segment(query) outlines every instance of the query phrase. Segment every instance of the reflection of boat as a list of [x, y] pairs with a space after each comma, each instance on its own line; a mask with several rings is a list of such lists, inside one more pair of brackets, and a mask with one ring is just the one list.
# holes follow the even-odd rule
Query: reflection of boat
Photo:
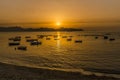
[[43, 43], [38, 41], [37, 41], [33, 41], [29, 44], [34, 45], [41, 45]]
[[82, 43], [84, 41], [80, 40], [76, 40], [75, 43]]
[[27, 47], [25, 46], [20, 46], [16, 48], [19, 50], [27, 50]]
[[13, 46], [20, 45], [20, 43], [18, 42], [11, 42], [10, 41], [9, 46]]

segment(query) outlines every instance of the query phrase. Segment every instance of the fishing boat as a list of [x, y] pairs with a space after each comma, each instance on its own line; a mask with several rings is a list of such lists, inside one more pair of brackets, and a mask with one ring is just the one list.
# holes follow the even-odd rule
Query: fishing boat
[[31, 42], [38, 41], [38, 39], [27, 39], [26, 42]]
[[75, 40], [75, 43], [82, 43], [84, 41], [80, 40]]
[[33, 41], [29, 44], [32, 45], [41, 45], [43, 43], [38, 41], [37, 41]]
[[32, 38], [30, 36], [26, 36], [25, 38]]
[[9, 46], [16, 46], [21, 44], [18, 42], [11, 42], [10, 41]]
[[26, 51], [27, 49], [27, 47], [25, 46], [18, 46], [17, 48], [18, 50], [22, 50]]
[[115, 41], [115, 38], [110, 38], [109, 41]]
[[68, 41], [72, 41], [72, 39], [70, 38], [68, 39], [66, 40]]
[[108, 36], [104, 36], [104, 39], [108, 39]]
[[46, 38], [46, 40], [51, 40], [51, 38]]

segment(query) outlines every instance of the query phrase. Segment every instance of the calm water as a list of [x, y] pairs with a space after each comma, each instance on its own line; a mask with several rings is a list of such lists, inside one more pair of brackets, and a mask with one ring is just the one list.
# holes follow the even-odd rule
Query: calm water
[[[1, 43], [0, 50], [0, 62], [24, 66], [45, 68], [58, 69], [78, 71], [84, 70], [94, 72], [110, 74], [115, 74], [120, 75], [120, 33], [118, 32], [111, 32], [109, 36], [111, 38], [115, 38], [116, 40], [114, 41], [104, 40], [102, 36], [98, 36], [100, 37], [97, 39], [95, 39], [95, 36], [90, 36], [91, 35], [103, 35], [109, 32], [94, 32], [90, 31], [92, 32], [1, 32], [0, 35], [0, 45]], [[14, 48], [18, 46], [11, 47], [7, 44], [10, 42], [8, 39], [8, 38], [17, 36], [20, 36], [22, 37], [21, 44], [27, 46], [27, 51], [14, 50], [16, 49]], [[42, 45], [36, 46], [31, 46], [26, 40], [25, 36], [31, 36], [31, 38], [37, 38], [37, 35], [52, 35], [47, 37], [51, 38], [51, 40], [46, 40], [46, 38], [40, 39], [38, 40], [42, 42]], [[72, 41], [67, 41], [66, 39], [68, 38], [62, 38], [62, 36], [73, 36]], [[54, 40], [53, 34], [54, 35], [58, 35], [59, 40]], [[76, 40], [83, 40], [83, 43], [77, 43], [73, 42]], [[89, 36], [85, 36], [85, 35], [89, 35]], [[77, 36], [80, 35], [82, 36]]]

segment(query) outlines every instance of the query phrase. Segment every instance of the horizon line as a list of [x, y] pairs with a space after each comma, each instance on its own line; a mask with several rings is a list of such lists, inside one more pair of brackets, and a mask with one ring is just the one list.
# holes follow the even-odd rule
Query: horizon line
[[[95, 20], [97, 21], [62, 21], [62, 23], [70, 23], [68, 24], [72, 23], [70, 24], [75, 23], [120, 23], [120, 20], [110, 21], [112, 20], [106, 21], [99, 21]], [[51, 24], [56, 22], [50, 21], [42, 21], [40, 22], [0, 22], [0, 25], [15, 24]]]

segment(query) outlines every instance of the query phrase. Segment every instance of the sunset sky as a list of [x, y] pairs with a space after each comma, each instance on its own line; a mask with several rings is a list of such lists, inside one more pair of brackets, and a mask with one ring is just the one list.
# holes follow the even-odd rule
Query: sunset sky
[[109, 23], [109, 22], [113, 23], [120, 22], [120, 0], [0, 0], [0, 24], [13, 23], [44, 23], [59, 22], [63, 23], [72, 22], [88, 22], [86, 23], [93, 22], [105, 22]]

